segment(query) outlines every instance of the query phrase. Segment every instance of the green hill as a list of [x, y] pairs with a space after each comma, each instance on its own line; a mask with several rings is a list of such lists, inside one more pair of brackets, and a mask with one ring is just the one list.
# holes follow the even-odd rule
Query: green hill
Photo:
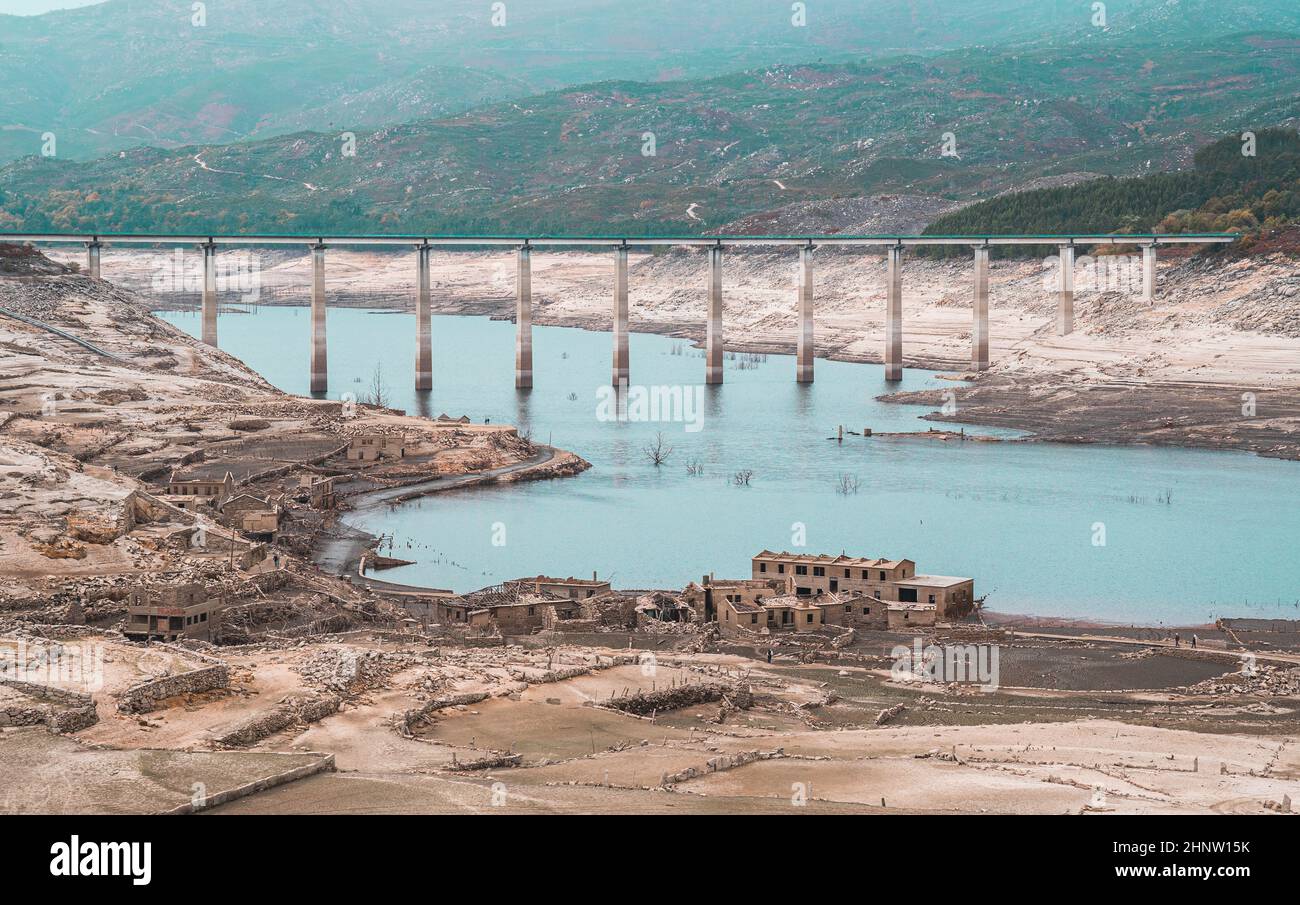
[[1239, 134], [1227, 137], [1197, 150], [1191, 170], [1123, 179], [1104, 178], [1062, 188], [1041, 189], [1001, 196], [941, 217], [927, 227], [926, 234], [1054, 234], [1070, 232], [1112, 233], [1189, 232], [1239, 232], [1250, 234], [1281, 229], [1300, 220], [1300, 135], [1291, 130], [1269, 129], [1256, 132], [1254, 157], [1243, 153], [1246, 144]]
[[[956, 199], [988, 197], [1046, 175], [1089, 171], [1119, 177], [1188, 169], [1195, 148], [1248, 126], [1257, 130], [1300, 117], [1300, 54], [1278, 49], [1300, 47], [1296, 37], [1250, 34], [1176, 44], [1129, 41], [1096, 46], [984, 48], [865, 64], [779, 66], [701, 80], [600, 83], [483, 107], [455, 116], [357, 132], [356, 156], [345, 156], [339, 133], [304, 132], [253, 143], [172, 149], [138, 148], [86, 163], [30, 156], [0, 169], [0, 230], [134, 232], [311, 232], [338, 230], [396, 233], [706, 233], [748, 215], [800, 202], [887, 192], [930, 193]], [[1160, 198], [1143, 206], [1121, 196], [1097, 209], [1071, 212], [1104, 232], [1186, 205], [1184, 180], [1154, 178]], [[941, 154], [945, 132], [956, 138], [956, 157]], [[645, 155], [645, 132], [654, 134], [655, 154]]]

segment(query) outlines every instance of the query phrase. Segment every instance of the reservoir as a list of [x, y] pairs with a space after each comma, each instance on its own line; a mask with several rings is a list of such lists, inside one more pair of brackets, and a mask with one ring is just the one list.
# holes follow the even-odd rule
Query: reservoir
[[[482, 317], [433, 317], [434, 390], [416, 394], [414, 387], [415, 325], [411, 314], [340, 308], [328, 311], [330, 398], [366, 397], [379, 367], [391, 406], [415, 414], [503, 422], [591, 461], [593, 469], [574, 478], [449, 491], [371, 516], [357, 526], [395, 539], [392, 554], [419, 564], [383, 573], [386, 580], [466, 591], [527, 575], [589, 576], [594, 571], [620, 589], [679, 588], [711, 571], [721, 578], [749, 577], [750, 557], [764, 549], [913, 559], [921, 573], [973, 576], [990, 610], [1154, 625], [1200, 623], [1224, 616], [1300, 618], [1300, 464], [1245, 454], [1164, 448], [866, 438], [848, 432], [928, 431], [927, 408], [879, 403], [874, 398], [893, 391], [955, 386], [931, 372], [908, 369], [901, 384], [886, 384], [881, 366], [817, 360], [815, 384], [796, 384], [794, 356], [727, 356], [724, 386], [705, 387], [703, 353], [682, 340], [645, 334], [630, 336], [631, 386], [674, 387], [692, 420], [621, 421], [608, 403], [611, 357], [610, 334], [534, 326], [534, 390], [514, 390], [514, 326]], [[265, 307], [220, 316], [221, 346], [288, 393], [308, 393], [309, 313], [305, 307]], [[195, 312], [172, 312], [159, 315], [195, 336], [201, 325]], [[660, 436], [672, 453], [657, 468], [645, 451]], [[1013, 439], [1015, 433], [969, 426], [967, 432]]]

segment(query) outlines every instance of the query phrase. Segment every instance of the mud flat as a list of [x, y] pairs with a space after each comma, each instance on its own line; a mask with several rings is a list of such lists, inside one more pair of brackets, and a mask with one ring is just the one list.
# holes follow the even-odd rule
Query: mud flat
[[147, 814], [201, 810], [220, 801], [231, 801], [334, 768], [331, 756], [303, 754], [204, 752], [136, 749], [129, 751], [86, 747], [71, 739], [56, 737], [39, 728], [0, 731], [0, 754], [7, 766], [0, 774], [0, 814]]

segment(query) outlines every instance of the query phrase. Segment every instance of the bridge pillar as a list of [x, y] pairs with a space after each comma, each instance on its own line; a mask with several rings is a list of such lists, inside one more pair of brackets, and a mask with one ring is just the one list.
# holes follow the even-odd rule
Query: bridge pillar
[[799, 249], [799, 256], [797, 296], [798, 327], [797, 358], [797, 383], [812, 383], [814, 379], [814, 305], [812, 247], [806, 246]]
[[975, 247], [972, 346], [972, 370], [983, 371], [989, 369], [989, 328], [988, 321], [989, 299], [989, 246]]
[[203, 277], [201, 307], [202, 339], [204, 343], [214, 347], [218, 346], [218, 305], [216, 271], [216, 247], [214, 243], [208, 242], [201, 246], [203, 257]]
[[628, 323], [629, 319], [628, 304], [628, 248], [624, 246], [615, 249], [615, 271], [613, 309], [613, 343], [612, 384], [616, 387], [620, 387], [628, 381], [630, 373]]
[[724, 382], [723, 351], [723, 308], [722, 275], [723, 251], [720, 245], [709, 248], [708, 280], [709, 284], [706, 329], [706, 384], [720, 384]]
[[888, 249], [885, 333], [886, 345], [884, 358], [885, 364], [885, 380], [890, 381], [900, 381], [902, 377], [902, 264], [903, 246], [895, 245]]
[[1157, 277], [1157, 246], [1153, 243], [1143, 247], [1143, 291], [1142, 298], [1149, 304], [1153, 303], [1156, 295]]
[[515, 383], [517, 389], [528, 389], [533, 387], [533, 368], [531, 322], [531, 247], [525, 244], [518, 249], [517, 260], [516, 348], [515, 365], [516, 374]]
[[422, 245], [417, 248], [417, 295], [415, 311], [416, 317], [417, 348], [415, 373], [415, 388], [418, 392], [432, 390], [431, 315], [430, 292], [430, 262], [431, 246]]
[[87, 269], [89, 276], [95, 279], [100, 279], [101, 275], [101, 254], [102, 244], [97, 240], [85, 243], [87, 250]]
[[311, 246], [312, 259], [311, 332], [312, 336], [310, 390], [313, 394], [327, 392], [328, 380], [326, 328], [325, 260], [326, 246], [321, 243]]
[[1074, 316], [1073, 311], [1074, 297], [1075, 249], [1073, 245], [1060, 246], [1058, 294], [1057, 329], [1058, 335], [1067, 335], [1074, 331]]

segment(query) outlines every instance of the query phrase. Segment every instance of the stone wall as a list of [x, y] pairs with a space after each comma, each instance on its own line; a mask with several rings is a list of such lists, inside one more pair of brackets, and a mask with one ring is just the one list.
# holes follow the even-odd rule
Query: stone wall
[[732, 691], [731, 687], [718, 684], [702, 684], [687, 684], [649, 692], [638, 692], [624, 696], [614, 697], [600, 703], [602, 707], [639, 716], [649, 715], [656, 712], [673, 710], [704, 703], [721, 700], [725, 694]]
[[125, 713], [147, 713], [157, 709], [161, 701], [181, 694], [192, 694], [227, 687], [229, 683], [229, 668], [224, 662], [197, 652], [165, 645], [157, 645], [181, 652], [187, 657], [198, 658], [207, 665], [188, 672], [147, 681], [128, 688], [118, 696], [118, 711]]
[[283, 700], [273, 710], [247, 720], [218, 738], [217, 744], [228, 747], [246, 747], [294, 725], [313, 723], [337, 712], [341, 703], [341, 698], [331, 695], [315, 697], [290, 697]]
[[418, 725], [435, 712], [447, 707], [467, 705], [480, 702], [489, 698], [491, 694], [484, 692], [477, 692], [454, 695], [433, 699], [419, 707], [408, 710], [395, 716], [393, 720], [393, 728], [402, 736], [410, 736], [414, 727]]
[[12, 679], [0, 679], [0, 684], [33, 699], [32, 703], [13, 704], [0, 707], [0, 727], [28, 726], [45, 724], [52, 733], [71, 733], [95, 724], [99, 720], [92, 695], [57, 688], [52, 686]]
[[200, 798], [196, 797], [186, 804], [162, 813], [177, 815], [194, 813], [290, 782], [323, 772], [332, 772], [336, 769], [334, 754], [324, 754], [317, 761], [282, 772], [232, 789], [219, 792]]
[[661, 786], [666, 787], [711, 773], [728, 771], [755, 762], [785, 757], [784, 749], [778, 748], [771, 752], [751, 751], [714, 757], [705, 762], [704, 768], [689, 767], [674, 774], [664, 774], [661, 780]]

